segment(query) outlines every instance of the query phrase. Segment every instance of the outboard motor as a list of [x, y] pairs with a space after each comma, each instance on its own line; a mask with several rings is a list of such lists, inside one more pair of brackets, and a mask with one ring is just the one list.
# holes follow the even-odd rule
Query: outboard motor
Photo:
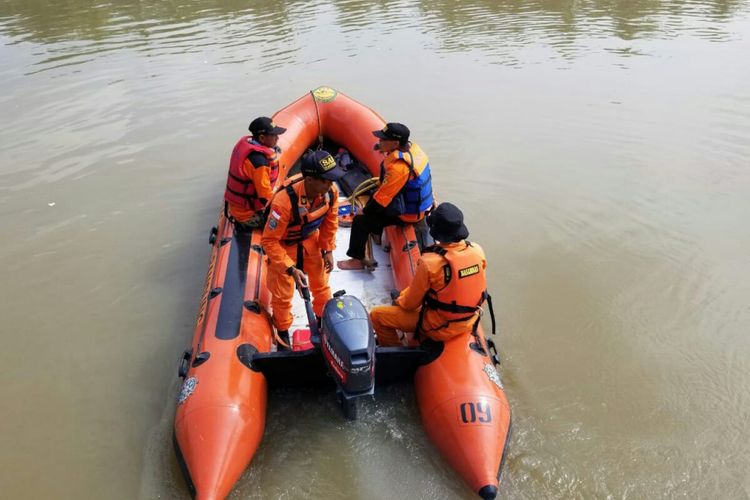
[[356, 419], [359, 398], [363, 396], [371, 396], [374, 392], [375, 344], [374, 332], [367, 311], [357, 297], [337, 293], [333, 298], [326, 303], [323, 313], [320, 336], [320, 346], [326, 363], [337, 385], [337, 395], [345, 417], [351, 420]]

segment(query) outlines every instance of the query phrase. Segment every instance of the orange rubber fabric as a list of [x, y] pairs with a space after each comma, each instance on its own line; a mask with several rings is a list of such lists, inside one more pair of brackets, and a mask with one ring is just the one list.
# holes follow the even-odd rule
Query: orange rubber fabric
[[[261, 243], [269, 260], [269, 268], [267, 276], [267, 286], [271, 295], [274, 324], [278, 330], [286, 330], [292, 325], [292, 300], [294, 292], [294, 279], [285, 272], [288, 268], [297, 264], [297, 252], [298, 244], [287, 245], [282, 241], [288, 238], [288, 229], [292, 220], [292, 205], [286, 190], [282, 189], [273, 196], [268, 220], [264, 229]], [[313, 299], [313, 309], [316, 315], [322, 314], [324, 305], [331, 297], [331, 291], [328, 282], [329, 274], [325, 272], [321, 250], [333, 251], [335, 247], [335, 236], [338, 226], [338, 190], [334, 184], [331, 189], [333, 193], [333, 204], [329, 209], [322, 206], [328, 204], [326, 195], [319, 196], [312, 200], [307, 199], [304, 187], [306, 182], [302, 181], [291, 184], [299, 199], [299, 209], [304, 210], [311, 215], [322, 210], [324, 219], [320, 227], [301, 243], [303, 250], [303, 271], [308, 275], [308, 283]]]
[[[273, 190], [270, 179], [270, 166], [264, 166], [256, 167], [249, 159], [245, 159], [243, 163], [242, 168], [245, 177], [252, 179], [255, 189], [257, 197], [263, 199], [270, 200], [273, 195]], [[240, 222], [246, 222], [257, 212], [251, 207], [246, 207], [232, 203], [228, 203], [228, 209], [233, 218]]]
[[[219, 315], [227, 293], [241, 293], [245, 301], [268, 302], [267, 289], [255, 286], [265, 279], [266, 269], [260, 252], [251, 251], [246, 269], [227, 266], [236, 241], [225, 244], [221, 241], [235, 240], [234, 225], [226, 219], [222, 209], [217, 226], [217, 237], [213, 244], [211, 257], [191, 346], [193, 357], [200, 352], [210, 352], [210, 362], [200, 364], [190, 363], [186, 379], [196, 382], [193, 393], [178, 404], [175, 416], [174, 436], [196, 492], [196, 499], [215, 499], [228, 497], [234, 484], [250, 462], [261, 441], [265, 424], [267, 384], [263, 374], [249, 369], [238, 357], [238, 347], [252, 345], [260, 352], [268, 352], [271, 347], [272, 329], [267, 315], [263, 312], [257, 313], [243, 307], [238, 335], [233, 338], [218, 338], [217, 333], [228, 326], [220, 324]], [[234, 281], [245, 283], [238, 289], [228, 290], [226, 286], [231, 274], [241, 272], [243, 277]], [[261, 234], [255, 231], [246, 244], [253, 246], [260, 244]], [[215, 289], [224, 290], [212, 299], [209, 294]]]
[[[446, 263], [444, 258], [434, 253], [425, 253], [419, 258], [414, 278], [409, 287], [403, 290], [396, 301], [396, 306], [381, 306], [373, 308], [370, 317], [379, 339], [390, 342], [398, 338], [395, 328], [405, 332], [414, 332], [418, 321], [412, 319], [413, 312], [418, 311], [421, 307], [425, 296], [430, 289], [438, 290], [446, 286], [443, 269]], [[427, 309], [424, 313], [420, 334], [437, 341], [443, 341], [466, 332], [471, 329], [476, 318], [472, 317], [464, 321], [448, 323], [441, 311]], [[467, 243], [461, 242], [439, 245], [449, 251], [465, 247]], [[482, 250], [477, 244], [471, 243], [481, 255], [481, 268], [486, 270], [486, 259]]]
[[[399, 150], [394, 150], [387, 155], [383, 161], [385, 175], [379, 187], [373, 195], [373, 199], [379, 204], [384, 207], [388, 206], [396, 195], [403, 189], [409, 179], [411, 171], [407, 162], [398, 157]], [[427, 156], [421, 148], [415, 143], [411, 143], [410, 147], [413, 157], [420, 160], [415, 162], [415, 171], [418, 176], [424, 167], [429, 162]], [[406, 222], [417, 222], [424, 217], [424, 212], [418, 215], [410, 214], [404, 214], [399, 217]]]
[[477, 334], [482, 341], [478, 341], [470, 332], [456, 336], [445, 342], [443, 351], [437, 360], [417, 368], [414, 380], [416, 394], [422, 422], [428, 436], [449, 464], [460, 474], [471, 489], [476, 492], [487, 486], [499, 487], [499, 473], [510, 428], [510, 409], [499, 377], [488, 355], [475, 351], [476, 344], [485, 345], [482, 329], [478, 328]]

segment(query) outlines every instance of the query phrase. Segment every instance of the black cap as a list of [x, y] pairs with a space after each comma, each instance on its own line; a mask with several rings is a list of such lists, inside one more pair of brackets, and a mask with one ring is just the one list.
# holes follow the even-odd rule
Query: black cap
[[334, 181], [344, 176], [346, 172], [339, 166], [336, 161], [327, 151], [321, 150], [316, 150], [307, 154], [302, 158], [301, 165], [301, 171], [303, 175], [328, 180]]
[[463, 221], [463, 214], [459, 208], [452, 204], [446, 202], [440, 204], [437, 208], [430, 213], [427, 218], [427, 223], [430, 228], [430, 235], [436, 240], [449, 243], [453, 242], [457, 242], [468, 238], [469, 232]]
[[265, 135], [282, 135], [286, 130], [286, 128], [276, 126], [270, 117], [258, 117], [251, 122], [249, 126], [249, 130], [254, 136]]
[[400, 123], [388, 123], [383, 129], [379, 130], [373, 131], [373, 135], [381, 139], [392, 140], [397, 140], [404, 145], [408, 141], [410, 134], [410, 130], [404, 125]]

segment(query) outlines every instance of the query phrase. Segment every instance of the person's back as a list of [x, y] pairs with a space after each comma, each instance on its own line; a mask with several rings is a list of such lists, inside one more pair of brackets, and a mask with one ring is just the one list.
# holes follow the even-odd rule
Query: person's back
[[484, 302], [486, 295], [486, 259], [482, 248], [476, 243], [463, 240], [456, 243], [441, 243], [426, 249], [422, 257], [430, 271], [430, 288], [423, 297], [424, 311], [419, 329], [421, 335], [439, 341], [444, 340], [471, 330], [478, 319], [477, 308]]
[[380, 306], [373, 308], [370, 315], [380, 346], [403, 346], [404, 340], [399, 336], [399, 332], [410, 333], [416, 332], [418, 337], [442, 341], [472, 331], [478, 323], [482, 305], [486, 298], [486, 259], [483, 251], [479, 245], [466, 241], [468, 234], [461, 211], [451, 203], [443, 203], [427, 217], [431, 236], [439, 243], [427, 249], [419, 259], [412, 283], [395, 298], [393, 306]]
[[263, 223], [262, 215], [265, 207], [273, 195], [273, 187], [278, 177], [278, 136], [286, 131], [286, 128], [276, 126], [270, 118], [260, 117], [252, 121], [249, 127], [253, 137], [243, 136], [236, 144], [231, 155], [226, 189], [224, 196], [228, 214], [238, 226], [261, 227]]

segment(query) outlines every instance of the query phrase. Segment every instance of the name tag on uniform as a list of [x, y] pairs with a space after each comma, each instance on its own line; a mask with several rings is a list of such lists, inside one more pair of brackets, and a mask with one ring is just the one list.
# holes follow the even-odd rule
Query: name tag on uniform
[[479, 265], [478, 264], [462, 269], [460, 269], [458, 273], [459, 275], [459, 279], [471, 276], [479, 273], [480, 269]]

